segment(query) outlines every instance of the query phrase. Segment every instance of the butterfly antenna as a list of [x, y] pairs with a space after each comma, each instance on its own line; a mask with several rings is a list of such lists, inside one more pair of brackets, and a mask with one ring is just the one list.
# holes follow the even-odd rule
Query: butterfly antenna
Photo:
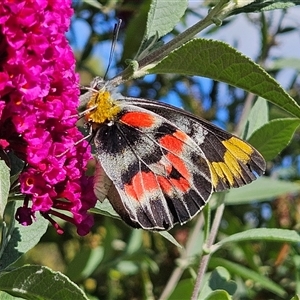
[[115, 24], [113, 32], [112, 44], [110, 52], [109, 61], [105, 74], [103, 78], [106, 78], [108, 71], [112, 62], [112, 60], [116, 45], [120, 29], [122, 21], [123, 20], [119, 19], [117, 24]]

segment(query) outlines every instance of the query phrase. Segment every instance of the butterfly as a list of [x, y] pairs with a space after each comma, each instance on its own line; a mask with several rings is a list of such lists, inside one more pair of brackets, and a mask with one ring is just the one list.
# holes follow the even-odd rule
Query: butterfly
[[206, 121], [184, 110], [151, 100], [123, 96], [117, 93], [111, 83], [100, 78], [96, 77], [91, 84], [91, 90], [83, 96], [81, 100], [86, 106], [84, 113], [86, 122], [93, 132], [93, 140], [95, 147], [97, 164], [94, 179], [94, 190], [98, 200], [103, 201], [107, 198], [115, 210], [126, 223], [135, 228], [141, 228], [149, 230], [169, 230], [176, 224], [184, 224], [200, 212], [208, 201], [213, 192], [226, 190], [233, 187], [240, 187], [251, 182], [264, 173], [266, 165], [264, 159], [259, 152], [246, 142]]

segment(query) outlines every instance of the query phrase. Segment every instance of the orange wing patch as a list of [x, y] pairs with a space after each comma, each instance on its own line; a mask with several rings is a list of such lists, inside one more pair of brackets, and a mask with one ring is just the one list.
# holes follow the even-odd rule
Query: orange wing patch
[[155, 118], [151, 115], [149, 113], [143, 112], [128, 112], [124, 114], [120, 119], [122, 122], [130, 126], [135, 127], [149, 128], [155, 125]]
[[132, 182], [129, 184], [124, 185], [124, 187], [125, 193], [137, 201], [139, 201], [143, 200], [143, 196], [146, 192], [151, 194], [151, 192], [156, 191], [159, 187], [155, 174], [151, 172], [139, 172], [132, 178]]
[[184, 134], [183, 133], [180, 137], [180, 139], [177, 137], [179, 134], [176, 135], [177, 132], [173, 133], [175, 134], [169, 135], [171, 134], [166, 135], [159, 139], [159, 144], [164, 148], [174, 153], [179, 154], [183, 151], [184, 146], [184, 142], [182, 142], [186, 139], [186, 135]]

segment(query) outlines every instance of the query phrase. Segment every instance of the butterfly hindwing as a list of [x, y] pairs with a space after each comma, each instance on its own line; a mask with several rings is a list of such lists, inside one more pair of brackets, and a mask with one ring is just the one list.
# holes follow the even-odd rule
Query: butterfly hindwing
[[209, 164], [213, 186], [215, 191], [220, 191], [228, 189], [232, 187], [239, 187], [249, 183], [256, 179], [256, 177], [264, 172], [265, 168], [265, 162], [262, 156], [254, 148], [244, 141], [206, 121], [191, 114], [185, 111], [166, 104], [159, 103], [154, 101], [134, 98], [125, 97], [126, 101], [131, 104], [140, 106], [164, 117], [177, 126], [188, 135], [190, 136], [203, 152]]
[[102, 202], [107, 198], [115, 210], [122, 218], [127, 224], [133, 227], [140, 227], [139, 224], [133, 221], [134, 217], [125, 207], [119, 193], [116, 188], [114, 184], [111, 180], [107, 175], [101, 165], [97, 159], [94, 175], [94, 191], [97, 196], [97, 199]]
[[121, 110], [113, 124], [103, 124], [97, 130], [94, 140], [97, 151], [96, 155], [103, 169], [113, 184], [120, 198], [118, 198], [111, 187], [108, 197], [114, 208], [126, 222], [135, 227], [141, 227], [145, 229], [164, 230], [170, 229], [177, 223], [183, 224], [193, 217], [196, 213], [200, 211], [208, 200], [212, 192], [211, 173], [207, 159], [197, 144], [184, 132], [165, 118], [150, 111], [122, 101]]

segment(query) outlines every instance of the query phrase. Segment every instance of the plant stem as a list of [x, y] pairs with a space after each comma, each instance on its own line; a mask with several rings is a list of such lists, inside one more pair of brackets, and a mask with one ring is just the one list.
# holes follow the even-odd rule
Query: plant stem
[[225, 4], [227, 4], [228, 0], [220, 0], [209, 12], [207, 16], [202, 20], [198, 22], [177, 36], [172, 40], [155, 50], [145, 57], [136, 63], [137, 68], [133, 68], [132, 66], [127, 67], [124, 71], [112, 79], [110, 82], [112, 86], [116, 86], [132, 78], [136, 78], [141, 77], [147, 74], [147, 69], [152, 67], [168, 55], [174, 50], [182, 45], [191, 39], [197, 34], [212, 24], [216, 23], [220, 14]]
[[[202, 257], [199, 266], [196, 280], [191, 300], [197, 300], [202, 284], [203, 280], [208, 264], [211, 254], [209, 253], [203, 256]], [[217, 208], [216, 212], [211, 229], [211, 230], [206, 243], [207, 249], [211, 248], [215, 240], [218, 230], [223, 214], [225, 206], [224, 201], [223, 203]], [[223, 196], [223, 202], [225, 197], [225, 194], [221, 195], [222, 198]]]
[[[197, 239], [202, 228], [204, 223], [204, 218], [202, 213], [201, 213], [193, 229], [192, 233], [189, 237], [186, 245], [186, 249], [183, 250], [179, 259], [179, 260], [184, 261], [186, 261], [190, 258], [193, 247], [194, 249], [194, 244]], [[159, 299], [160, 300], [164, 300], [168, 299], [170, 295], [173, 291], [178, 283], [185, 269], [189, 266], [188, 261], [187, 264], [182, 264], [177, 266], [172, 273]]]
[[236, 126], [234, 133], [235, 134], [240, 137], [244, 138], [246, 138], [241, 136], [245, 127], [246, 123], [248, 119], [248, 116], [253, 105], [254, 101], [257, 96], [252, 93], [248, 93], [246, 97], [244, 106], [241, 114], [240, 119], [237, 125]]

